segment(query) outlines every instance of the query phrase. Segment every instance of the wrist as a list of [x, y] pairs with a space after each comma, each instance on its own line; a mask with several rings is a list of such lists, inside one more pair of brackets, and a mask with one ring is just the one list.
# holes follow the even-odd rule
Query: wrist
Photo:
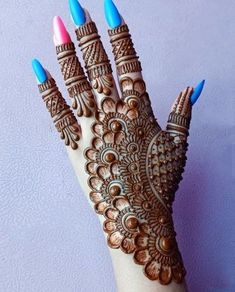
[[147, 278], [144, 274], [139, 266], [133, 264], [133, 260], [131, 255], [127, 255], [117, 250], [110, 249], [110, 253], [112, 261], [117, 287], [117, 292], [177, 292], [186, 292], [187, 288], [184, 281], [179, 284], [172, 281], [169, 285], [162, 285], [157, 281], [152, 281]]

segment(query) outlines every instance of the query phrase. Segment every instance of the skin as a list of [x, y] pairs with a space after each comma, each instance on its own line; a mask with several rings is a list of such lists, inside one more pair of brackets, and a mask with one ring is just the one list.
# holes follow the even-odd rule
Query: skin
[[[109, 249], [112, 260], [118, 291], [123, 292], [143, 292], [141, 291], [150, 292], [183, 292], [187, 291], [185, 282], [178, 284], [172, 281], [169, 285], [163, 286], [157, 281], [151, 281], [142, 273], [142, 267], [133, 263], [133, 256], [125, 254], [118, 249]], [[84, 152], [89, 146], [94, 135], [91, 130], [91, 126], [95, 121], [95, 113], [94, 111], [90, 117], [76, 117], [81, 128], [80, 135], [79, 145], [78, 149], [74, 150], [69, 146], [65, 146], [70, 160], [78, 179], [79, 183], [91, 206], [93, 209], [93, 203], [90, 201], [89, 196], [91, 190], [87, 183], [89, 176], [84, 170], [84, 166], [86, 165], [87, 161], [84, 156]], [[94, 81], [91, 81], [91, 87], [93, 87], [93, 93], [98, 109], [101, 101], [106, 95], [97, 91], [94, 87]], [[107, 76], [113, 80], [113, 86], [111, 89], [111, 97], [115, 100], [120, 98], [115, 81], [111, 73]], [[129, 77], [133, 79], [142, 79], [142, 72], [136, 72], [134, 73], [128, 73], [119, 77], [120, 78]], [[98, 216], [102, 227], [104, 220], [104, 216]], [[58, 37], [55, 36], [56, 45], [60, 45], [64, 42], [59, 42]], [[92, 21], [87, 11], [86, 13], [88, 22]], [[186, 100], [188, 102], [188, 96]], [[105, 232], [105, 237], [107, 236]]]

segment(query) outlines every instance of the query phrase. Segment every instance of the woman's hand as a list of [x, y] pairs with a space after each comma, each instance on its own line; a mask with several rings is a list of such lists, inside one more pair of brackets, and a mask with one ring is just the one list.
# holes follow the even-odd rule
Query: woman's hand
[[99, 36], [97, 29], [88, 12], [75, 0], [70, 2], [71, 14], [75, 24], [78, 43], [83, 55], [88, 81], [83, 69], [76, 55], [75, 47], [60, 17], [54, 17], [54, 39], [59, 64], [69, 95], [72, 100], [72, 108], [76, 111], [77, 118], [60, 93], [53, 78], [41, 65], [37, 60], [33, 60], [33, 66], [38, 79], [40, 92], [65, 145], [81, 186], [92, 204], [102, 223], [104, 231], [107, 235], [107, 244], [113, 249], [120, 249], [123, 253], [132, 255], [133, 263], [142, 266], [145, 276], [151, 280], [157, 280], [161, 284], [182, 283], [185, 275], [185, 270], [176, 241], [172, 215], [172, 205], [176, 191], [181, 180], [186, 160], [187, 138], [190, 124], [192, 107], [202, 91], [204, 80], [194, 89], [188, 86], [177, 98], [169, 116], [166, 130], [162, 130], [154, 116], [141, 72], [141, 66], [132, 42], [128, 27], [111, 1], [105, 1], [106, 18], [110, 27], [108, 31], [116, 64], [121, 94], [119, 94], [113, 77], [110, 63]]

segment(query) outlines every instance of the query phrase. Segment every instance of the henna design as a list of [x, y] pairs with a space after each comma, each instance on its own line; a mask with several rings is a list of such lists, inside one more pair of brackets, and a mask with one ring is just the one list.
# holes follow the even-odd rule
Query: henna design
[[[145, 275], [152, 280], [157, 280], [162, 284], [166, 285], [173, 281], [181, 283], [186, 273], [176, 241], [172, 215], [172, 205], [176, 191], [181, 180], [185, 164], [187, 147], [186, 136], [181, 136], [177, 142], [170, 132], [162, 131], [154, 117], [143, 79], [134, 80], [128, 77], [124, 77], [120, 81], [123, 91], [124, 100], [115, 101], [107, 96], [101, 101], [101, 106], [96, 115], [96, 120], [92, 127], [94, 135], [91, 145], [84, 153], [87, 160], [86, 170], [89, 175], [90, 198], [94, 204], [96, 212], [105, 217], [104, 230], [108, 234], [107, 241], [109, 246], [115, 249], [119, 248], [125, 253], [129, 254], [133, 253], [135, 263], [143, 266]], [[185, 103], [191, 90], [187, 88], [187, 92], [179, 97], [173, 111], [181, 116], [183, 112], [186, 118], [190, 119], [188, 108]]]
[[92, 92], [91, 87], [85, 75], [82, 67], [76, 55], [75, 48], [73, 43], [67, 43], [56, 47], [57, 56], [66, 85], [69, 95], [73, 100], [72, 107], [77, 110], [77, 114], [80, 118], [81, 116], [90, 117], [95, 110], [95, 104], [94, 97]]
[[94, 81], [93, 88], [97, 90], [99, 94], [103, 92], [106, 96], [110, 96], [111, 95], [111, 91], [110, 89], [113, 85], [113, 81], [111, 76], [105, 76], [105, 75], [98, 78], [97, 77]]
[[190, 96], [191, 96], [193, 92], [193, 88], [191, 87], [187, 87], [184, 91], [180, 93], [176, 100], [175, 104], [174, 104], [168, 120], [167, 129], [173, 136], [179, 135], [183, 135], [188, 136], [188, 130], [190, 126], [191, 115], [191, 111]]
[[97, 28], [94, 22], [89, 22], [77, 28], [76, 33], [79, 45], [83, 54], [83, 57], [87, 71], [88, 76], [90, 81], [95, 81], [92, 84], [93, 88], [99, 92], [97, 93], [102, 93], [106, 96], [110, 96], [112, 91], [113, 86], [112, 70], [110, 62], [102, 44], [100, 37], [98, 33]]
[[126, 198], [116, 198], [113, 202], [113, 206], [105, 209], [104, 215], [106, 219], [104, 223], [104, 231], [109, 234], [107, 239], [108, 245], [112, 248], [121, 248], [122, 251], [128, 254], [134, 252], [135, 248], [135, 242], [134, 242], [136, 235], [137, 230], [139, 223], [134, 212]]
[[51, 78], [44, 83], [39, 85], [39, 90], [42, 95], [43, 99], [46, 104], [46, 106], [52, 117], [56, 128], [61, 135], [61, 139], [65, 140], [65, 145], [70, 146], [74, 150], [78, 148], [78, 143], [77, 143], [80, 139], [80, 128], [75, 117], [73, 113], [65, 101], [58, 89], [54, 80]]
[[139, 61], [135, 60], [134, 61], [130, 61], [127, 63], [122, 64], [122, 65], [117, 67], [117, 72], [119, 76], [129, 73], [136, 72], [141, 72], [142, 70], [141, 63]]
[[118, 75], [120, 76], [127, 73], [137, 72], [141, 72], [142, 71], [141, 64], [138, 59], [139, 59], [134, 48], [134, 47], [128, 27], [126, 24], [123, 25], [116, 28], [108, 31], [110, 38], [111, 43], [113, 48], [113, 52], [117, 68]]

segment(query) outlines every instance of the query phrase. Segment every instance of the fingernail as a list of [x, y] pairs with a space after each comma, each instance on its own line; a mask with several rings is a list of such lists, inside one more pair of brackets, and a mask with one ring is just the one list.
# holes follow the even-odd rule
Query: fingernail
[[45, 70], [41, 64], [37, 59], [33, 59], [32, 62], [32, 64], [33, 70], [36, 76], [39, 83], [44, 83], [47, 79], [47, 74]]
[[202, 80], [195, 88], [193, 93], [190, 98], [191, 104], [192, 105], [194, 105], [200, 96], [204, 86], [205, 82], [205, 80]]
[[69, 0], [69, 6], [71, 15], [73, 20], [75, 24], [75, 25], [80, 26], [86, 23], [86, 17], [85, 12], [80, 3], [76, 0]]
[[56, 39], [57, 45], [67, 44], [66, 43], [71, 43], [71, 39], [69, 34], [62, 20], [59, 16], [55, 16], [53, 20], [54, 39], [54, 42]]
[[121, 15], [120, 14], [116, 6], [115, 5], [112, 0], [105, 0], [104, 4], [105, 16], [108, 23], [108, 24], [112, 29], [117, 27], [121, 25], [122, 21]]

